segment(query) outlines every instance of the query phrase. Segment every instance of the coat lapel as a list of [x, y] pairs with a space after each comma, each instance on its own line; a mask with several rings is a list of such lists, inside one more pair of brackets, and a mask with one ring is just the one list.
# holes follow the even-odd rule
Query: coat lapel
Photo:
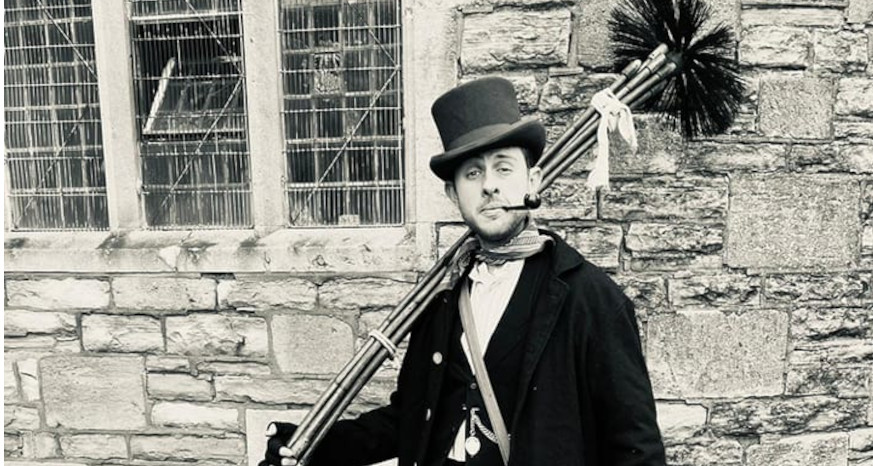
[[568, 285], [558, 277], [565, 271], [578, 267], [583, 261], [582, 256], [555, 234], [549, 231], [539, 230], [543, 233], [553, 237], [555, 244], [553, 248], [548, 249], [552, 266], [544, 280], [544, 288], [538, 299], [530, 324], [525, 350], [522, 359], [517, 396], [510, 429], [515, 426], [525, 403], [531, 381], [544, 349], [554, 329], [568, 292]]
[[546, 270], [544, 258], [540, 256], [528, 259], [525, 264], [515, 288], [500, 321], [495, 330], [484, 356], [487, 367], [492, 368], [506, 358], [509, 353], [524, 341], [530, 317], [533, 313], [535, 289]]
[[529, 331], [520, 371], [517, 397], [511, 427], [515, 425], [525, 401], [531, 379], [544, 349], [555, 326], [568, 290], [566, 284], [555, 276], [549, 276], [547, 280], [543, 296], [538, 302], [530, 323]]

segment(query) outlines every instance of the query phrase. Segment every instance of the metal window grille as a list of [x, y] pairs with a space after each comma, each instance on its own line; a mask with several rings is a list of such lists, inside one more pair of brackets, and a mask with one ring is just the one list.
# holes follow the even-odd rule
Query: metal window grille
[[404, 174], [402, 112], [400, 0], [369, 0], [350, 2], [339, 0], [280, 0], [281, 73], [284, 93], [284, 117], [286, 144], [286, 187], [290, 226], [377, 225], [396, 225], [404, 222]]
[[99, 104], [94, 56], [94, 42], [90, 0], [5, 0], [5, 65], [4, 70], [6, 171], [13, 230], [108, 230], [108, 220]]
[[148, 227], [160, 229], [251, 227], [251, 195], [242, 38], [242, 21], [239, 0], [129, 0], [134, 62], [134, 80], [140, 136], [143, 208]]

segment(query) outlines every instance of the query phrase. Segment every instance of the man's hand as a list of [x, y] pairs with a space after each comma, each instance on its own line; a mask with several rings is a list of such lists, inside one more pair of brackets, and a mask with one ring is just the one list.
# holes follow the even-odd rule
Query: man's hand
[[297, 429], [297, 425], [291, 423], [275, 422], [271, 422], [268, 426], [265, 434], [268, 438], [265, 459], [260, 462], [258, 466], [295, 466], [297, 461], [290, 458], [291, 451], [286, 445]]

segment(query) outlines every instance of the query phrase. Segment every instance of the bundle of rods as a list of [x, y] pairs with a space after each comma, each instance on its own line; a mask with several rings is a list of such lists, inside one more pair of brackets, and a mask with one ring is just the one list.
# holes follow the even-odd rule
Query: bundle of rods
[[[385, 360], [394, 355], [388, 346], [397, 346], [409, 333], [413, 324], [424, 311], [440, 290], [439, 286], [448, 272], [453, 258], [460, 247], [471, 235], [468, 229], [443, 255], [394, 309], [379, 328], [380, 338], [371, 336], [335, 378], [303, 420], [288, 444], [292, 458], [297, 460], [297, 465], [305, 465], [319, 442]], [[635, 59], [619, 74], [609, 88], [620, 101], [631, 108], [636, 108], [663, 90], [669, 77], [678, 71], [679, 64], [668, 51], [668, 45], [660, 44], [644, 62]], [[544, 173], [540, 191], [545, 190], [566, 170], [597, 143], [596, 134], [601, 115], [590, 106], [542, 156], [538, 163]], [[390, 340], [391, 345], [381, 339], [382, 334]]]

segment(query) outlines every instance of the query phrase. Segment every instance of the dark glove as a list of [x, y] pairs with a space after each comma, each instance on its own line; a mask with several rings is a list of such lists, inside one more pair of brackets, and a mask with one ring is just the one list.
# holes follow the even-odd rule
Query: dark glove
[[[296, 424], [280, 422], [273, 422], [268, 426], [267, 433], [269, 438], [267, 442], [267, 447], [265, 455], [265, 459], [260, 462], [258, 466], [281, 466], [281, 459], [283, 458], [279, 453], [280, 448], [286, 447], [287, 443], [293, 435], [297, 428]], [[271, 435], [272, 431], [276, 431]]]

